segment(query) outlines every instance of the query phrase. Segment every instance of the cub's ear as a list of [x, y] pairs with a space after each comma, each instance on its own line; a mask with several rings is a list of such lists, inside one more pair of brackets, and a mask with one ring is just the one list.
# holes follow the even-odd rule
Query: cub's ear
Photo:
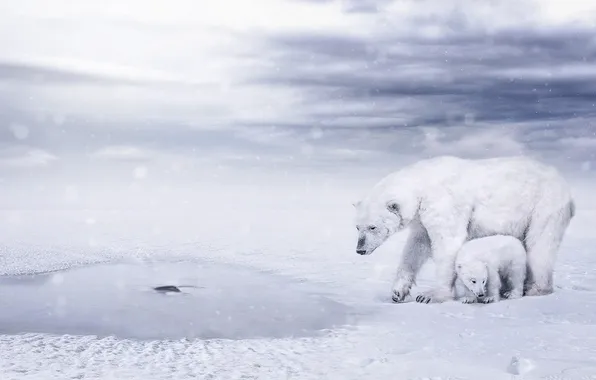
[[387, 202], [386, 206], [389, 212], [393, 213], [397, 215], [400, 215], [400, 208], [399, 204], [395, 201], [391, 201]]
[[359, 204], [360, 206], [361, 201], [356, 201], [358, 202], [353, 202], [352, 205], [356, 208], [358, 208]]

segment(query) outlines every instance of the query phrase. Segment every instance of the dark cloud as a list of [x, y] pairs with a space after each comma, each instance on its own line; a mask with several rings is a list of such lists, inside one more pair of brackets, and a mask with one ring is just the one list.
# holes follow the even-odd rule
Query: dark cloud
[[[395, 113], [402, 114], [406, 109], [410, 114], [407, 125], [444, 125], [450, 110], [461, 119], [472, 114], [475, 122], [498, 122], [559, 121], [580, 116], [594, 118], [596, 110], [593, 105], [596, 100], [596, 74], [591, 63], [596, 56], [595, 32], [591, 30], [516, 30], [489, 35], [467, 34], [432, 39], [416, 37], [373, 41], [337, 35], [278, 35], [270, 37], [271, 49], [268, 57], [279, 70], [264, 73], [256, 80], [267, 85], [280, 85], [300, 89], [304, 95], [305, 112], [315, 117], [359, 116], [363, 118], [362, 128], [368, 126], [366, 119], [374, 116], [385, 117], [388, 124]], [[318, 112], [314, 106], [324, 102], [338, 105], [334, 111]], [[355, 112], [348, 107], [341, 107], [341, 104], [369, 105], [368, 111], [361, 108]], [[391, 112], [391, 103], [397, 104]]]

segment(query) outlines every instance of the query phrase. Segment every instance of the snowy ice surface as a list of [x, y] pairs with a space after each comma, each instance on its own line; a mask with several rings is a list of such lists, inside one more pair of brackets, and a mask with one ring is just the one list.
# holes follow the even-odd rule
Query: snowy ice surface
[[[43, 194], [27, 198], [27, 190], [17, 193], [4, 189], [0, 225], [2, 233], [0, 259], [0, 378], [5, 379], [345, 379], [596, 379], [596, 258], [591, 228], [596, 221], [596, 204], [590, 190], [594, 184], [580, 179], [573, 182], [578, 212], [562, 245], [555, 270], [556, 292], [550, 296], [526, 298], [487, 305], [390, 303], [390, 285], [406, 234], [396, 235], [369, 257], [356, 255], [352, 202], [380, 177], [375, 176], [352, 178], [283, 175], [260, 178], [212, 181], [161, 188], [151, 181], [151, 173], [140, 191], [112, 186], [111, 194], [76, 184], [78, 199], [89, 199], [89, 203], [57, 208], [50, 184]], [[149, 292], [148, 287], [170, 283], [198, 286], [183, 289], [187, 294], [166, 295]], [[423, 269], [413, 295], [430, 286], [434, 282], [432, 261]], [[31, 204], [18, 204], [17, 199], [31, 199]]]

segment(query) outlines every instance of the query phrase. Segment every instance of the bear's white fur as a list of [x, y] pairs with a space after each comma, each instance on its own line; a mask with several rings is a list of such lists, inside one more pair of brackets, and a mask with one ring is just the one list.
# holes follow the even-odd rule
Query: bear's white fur
[[356, 226], [359, 232], [357, 254], [369, 255], [394, 233], [409, 226], [410, 232], [398, 269], [393, 288], [393, 300], [400, 303], [407, 297], [421, 267], [431, 256], [436, 264], [437, 287], [416, 297], [417, 302], [442, 302], [453, 299], [453, 288], [455, 277], [455, 260], [458, 252], [466, 241], [499, 234], [515, 237], [523, 243], [527, 254], [526, 295], [541, 295], [551, 293], [553, 269], [558, 248], [575, 210], [569, 187], [556, 169], [526, 157], [507, 157], [472, 160], [448, 156], [443, 156], [420, 161], [395, 172], [382, 179], [360, 202], [356, 203]]
[[508, 299], [515, 299], [523, 297], [524, 284], [526, 273], [526, 252], [520, 241], [512, 237], [495, 236], [476, 240], [465, 244], [458, 254], [456, 260], [455, 296], [464, 303], [471, 303], [478, 302], [485, 303], [498, 302], [502, 297]]

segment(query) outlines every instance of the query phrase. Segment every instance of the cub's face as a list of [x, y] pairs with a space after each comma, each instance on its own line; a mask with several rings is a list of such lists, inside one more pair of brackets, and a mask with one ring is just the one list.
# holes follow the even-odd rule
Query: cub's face
[[483, 263], [467, 263], [465, 264], [457, 264], [457, 275], [468, 289], [477, 297], [484, 297], [487, 293], [487, 285], [488, 271], [486, 265]]

